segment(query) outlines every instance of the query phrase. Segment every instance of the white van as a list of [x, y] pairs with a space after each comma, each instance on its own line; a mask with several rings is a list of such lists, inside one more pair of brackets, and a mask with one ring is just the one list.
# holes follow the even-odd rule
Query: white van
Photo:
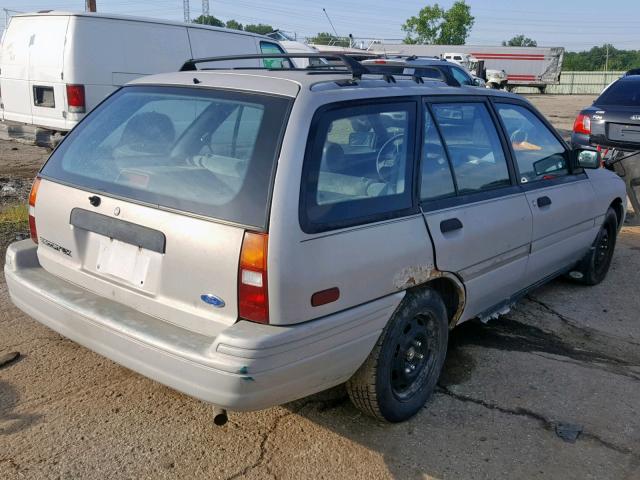
[[[111, 92], [133, 79], [145, 75], [179, 70], [187, 59], [239, 54], [272, 53], [287, 53], [276, 41], [267, 37], [246, 32], [202, 25], [106, 14], [47, 11], [13, 16], [4, 34], [0, 50], [0, 119], [34, 125], [56, 131], [68, 131]], [[256, 64], [247, 66], [260, 66], [260, 60], [246, 60]]]

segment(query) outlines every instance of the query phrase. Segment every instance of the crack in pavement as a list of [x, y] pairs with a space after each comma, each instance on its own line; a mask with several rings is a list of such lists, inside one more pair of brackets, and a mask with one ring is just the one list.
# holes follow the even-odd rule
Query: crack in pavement
[[[303, 402], [301, 406], [295, 410], [292, 410], [276, 418], [271, 426], [262, 435], [260, 443], [260, 452], [256, 461], [246, 467], [242, 471], [235, 473], [224, 480], [234, 480], [245, 476], [254, 469], [262, 465], [267, 455], [267, 443], [270, 437], [278, 428], [284, 419], [301, 413], [308, 407], [312, 405], [319, 405], [319, 411], [326, 411], [336, 407], [346, 402], [349, 397], [342, 397], [336, 399], [320, 401], [315, 399], [311, 399]], [[271, 470], [269, 466], [269, 462], [263, 464], [267, 468], [267, 472], [274, 478], [278, 478]]]
[[[471, 403], [481, 406], [490, 410], [498, 411], [504, 414], [527, 418], [536, 421], [546, 430], [553, 431], [557, 423], [549, 419], [541, 414], [525, 408], [520, 407], [514, 408], [508, 408], [480, 399], [454, 392], [446, 386], [438, 385], [437, 392], [444, 394], [462, 402]], [[595, 434], [583, 430], [580, 435], [582, 438], [590, 440], [608, 449], [624, 455], [631, 455], [635, 458], [640, 458], [638, 454], [629, 448], [617, 445], [602, 438]]]
[[531, 295], [526, 295], [525, 298], [530, 301], [538, 305], [548, 312], [555, 316], [571, 328], [580, 331], [588, 338], [594, 335], [607, 338], [613, 341], [629, 344], [635, 346], [640, 346], [640, 343], [613, 335], [607, 333], [581, 324], [577, 321], [559, 312], [545, 302]]
[[640, 375], [639, 375], [632, 371], [626, 371], [629, 369], [624, 366], [614, 365], [609, 365], [602, 363], [597, 363], [573, 360], [567, 357], [560, 357], [556, 355], [552, 356], [544, 354], [544, 352], [536, 352], [532, 351], [530, 354], [549, 360], [590, 369], [597, 370], [616, 375], [622, 376], [634, 381], [640, 381]]

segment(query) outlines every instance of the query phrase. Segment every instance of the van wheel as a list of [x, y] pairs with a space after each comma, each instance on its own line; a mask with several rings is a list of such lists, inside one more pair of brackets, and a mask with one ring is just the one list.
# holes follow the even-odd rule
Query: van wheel
[[610, 267], [615, 247], [617, 234], [617, 217], [613, 209], [609, 208], [605, 216], [605, 219], [592, 246], [587, 254], [575, 270], [569, 273], [570, 277], [586, 285], [595, 285], [601, 282], [605, 278]]
[[448, 324], [445, 306], [440, 296], [431, 288], [420, 291], [408, 293], [387, 324], [374, 348], [365, 362], [347, 383], [347, 391], [351, 400], [358, 409], [373, 417], [391, 422], [403, 421], [415, 415], [424, 405], [434, 390], [446, 356], [448, 337]]

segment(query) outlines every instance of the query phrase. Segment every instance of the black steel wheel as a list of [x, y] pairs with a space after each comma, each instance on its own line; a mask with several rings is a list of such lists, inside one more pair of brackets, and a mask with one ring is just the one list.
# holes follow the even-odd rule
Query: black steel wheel
[[448, 336], [448, 320], [444, 304], [438, 293], [426, 287], [420, 291], [410, 292], [394, 313], [368, 358], [347, 384], [347, 390], [353, 403], [364, 412], [379, 419], [394, 422], [404, 421], [414, 415], [422, 408], [434, 389], [443, 366], [446, 355]]
[[589, 285], [595, 285], [601, 282], [606, 276], [610, 267], [616, 243], [618, 226], [617, 221], [617, 217], [613, 209], [609, 208], [605, 216], [605, 219], [591, 248], [587, 254], [574, 271], [570, 273], [570, 277], [582, 283]]

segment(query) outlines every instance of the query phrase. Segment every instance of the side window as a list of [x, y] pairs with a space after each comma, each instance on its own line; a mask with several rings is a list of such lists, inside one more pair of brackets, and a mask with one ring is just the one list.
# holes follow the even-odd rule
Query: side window
[[511, 185], [506, 159], [494, 124], [485, 103], [437, 103], [432, 105], [433, 112], [448, 150], [456, 179], [459, 194], [467, 194]]
[[306, 220], [314, 224], [349, 224], [360, 223], [368, 217], [408, 208], [412, 206], [412, 169], [415, 140], [415, 126], [416, 104], [412, 102], [381, 104], [340, 108], [322, 113], [315, 130], [315, 138], [311, 139], [305, 165], [303, 193], [306, 206]]
[[453, 67], [450, 68], [452, 75], [457, 82], [461, 85], [472, 85], [472, 80], [470, 76], [465, 72], [459, 68]]
[[421, 157], [421, 188], [420, 192], [421, 200], [430, 200], [455, 195], [455, 189], [451, 171], [445, 150], [436, 127], [435, 123], [428, 110], [425, 110], [424, 123], [424, 140]]
[[[267, 58], [262, 60], [265, 68], [290, 68], [290, 64], [288, 60], [283, 59], [279, 58], [275, 58], [271, 59]], [[285, 54], [285, 52], [276, 44], [270, 42], [260, 41], [260, 47], [261, 53], [266, 54]]]
[[511, 104], [496, 104], [497, 108], [506, 130], [515, 155], [521, 183], [553, 178], [558, 176], [567, 175], [569, 171], [564, 147], [548, 128], [542, 123], [538, 117], [525, 107]]

